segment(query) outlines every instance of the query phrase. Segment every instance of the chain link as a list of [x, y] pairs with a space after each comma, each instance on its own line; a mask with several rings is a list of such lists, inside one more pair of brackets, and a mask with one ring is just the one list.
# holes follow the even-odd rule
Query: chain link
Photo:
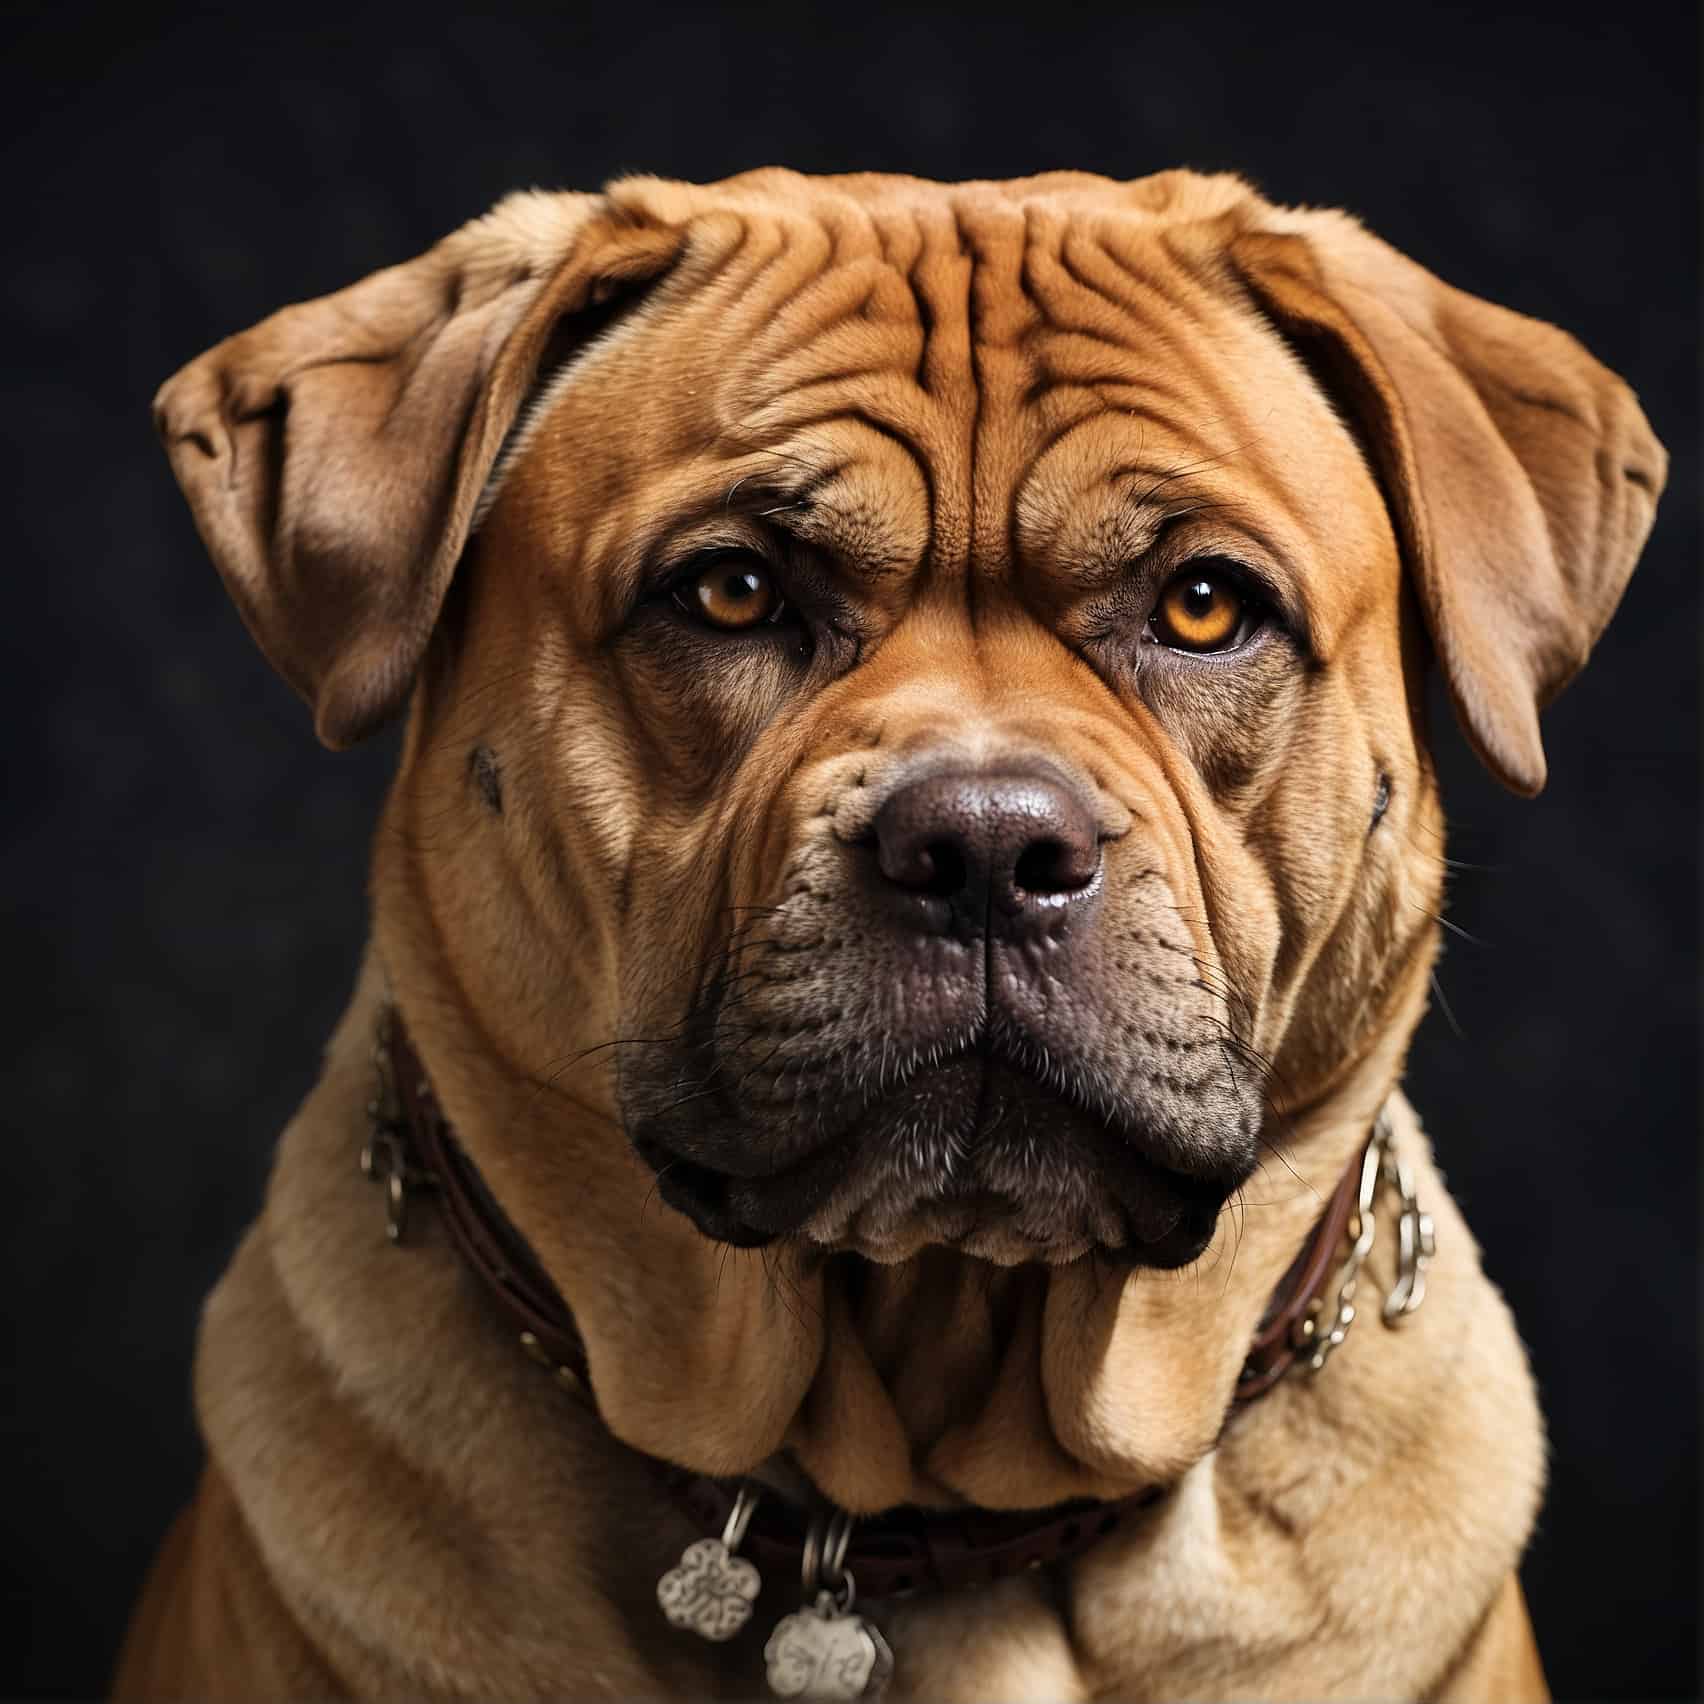
[[369, 1139], [360, 1152], [359, 1165], [364, 1178], [384, 1186], [386, 1202], [386, 1236], [394, 1244], [402, 1242], [406, 1227], [409, 1192], [421, 1192], [436, 1188], [436, 1178], [411, 1163], [405, 1119], [393, 1079], [391, 1052], [392, 1020], [388, 1007], [379, 1019], [371, 1057], [375, 1076], [374, 1094], [365, 1107], [370, 1123]]

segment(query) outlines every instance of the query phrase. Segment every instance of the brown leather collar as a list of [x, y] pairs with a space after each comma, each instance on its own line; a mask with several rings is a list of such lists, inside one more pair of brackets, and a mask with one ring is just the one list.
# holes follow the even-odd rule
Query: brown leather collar
[[[501, 1210], [454, 1135], [395, 1012], [390, 1015], [389, 1059], [400, 1117], [382, 1129], [391, 1151], [375, 1170], [390, 1186], [392, 1237], [399, 1238], [404, 1192], [413, 1187], [433, 1187], [450, 1238], [507, 1315], [525, 1350], [569, 1386], [591, 1391], [585, 1347], [571, 1312], [532, 1251]], [[863, 1598], [885, 1598], [991, 1582], [1016, 1571], [1073, 1558], [1164, 1494], [1165, 1487], [1150, 1487], [1116, 1502], [1079, 1501], [1036, 1512], [900, 1509], [856, 1522], [844, 1560]], [[1273, 1292], [1246, 1360], [1225, 1422], [1275, 1385], [1297, 1360], [1299, 1327], [1316, 1311], [1322, 1289], [1338, 1261], [1356, 1205], [1364, 1149], [1347, 1169], [1299, 1254]], [[795, 1574], [802, 1565], [810, 1516], [777, 1497], [763, 1497], [752, 1517], [740, 1550], [765, 1573]], [[729, 1517], [738, 1487], [658, 1460], [651, 1463], [676, 1501], [706, 1532], [719, 1532]], [[383, 1117], [383, 1092], [373, 1115]]]

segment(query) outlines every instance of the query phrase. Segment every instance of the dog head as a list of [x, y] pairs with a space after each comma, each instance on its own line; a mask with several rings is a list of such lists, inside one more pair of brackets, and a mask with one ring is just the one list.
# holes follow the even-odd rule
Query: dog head
[[262, 648], [311, 705], [326, 743], [348, 744], [413, 698], [414, 716], [379, 873], [462, 1025], [541, 1088], [565, 1083], [622, 1125], [664, 1199], [725, 1243], [796, 1239], [892, 1262], [938, 1242], [996, 1261], [1068, 1260], [1090, 1248], [1165, 1267], [1194, 1260], [1277, 1124], [1375, 1067], [1381, 1096], [1419, 1011], [1441, 894], [1441, 824], [1422, 715], [1424, 670], [1435, 657], [1469, 740], [1505, 783], [1530, 794], [1545, 778], [1536, 714], [1576, 671], [1615, 605], [1651, 522], [1665, 460], [1630, 393], [1563, 333], [1451, 290], [1341, 215], [1275, 209], [1237, 180], [1172, 173], [1126, 185], [1067, 173], [993, 186], [761, 172], [711, 187], [628, 179], [600, 195], [517, 196], [422, 257], [224, 342], [166, 385], [157, 416], [205, 540]]

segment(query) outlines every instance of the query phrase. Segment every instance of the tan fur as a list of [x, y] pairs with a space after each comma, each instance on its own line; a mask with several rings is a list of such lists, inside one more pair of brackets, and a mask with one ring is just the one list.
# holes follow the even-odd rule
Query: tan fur
[[[133, 1697], [290, 1692], [756, 1695], [766, 1618], [725, 1649], [697, 1645], [660, 1622], [653, 1583], [692, 1533], [631, 1452], [718, 1474], [799, 1472], [854, 1513], [906, 1502], [1025, 1508], [1170, 1484], [1156, 1512], [1067, 1565], [988, 1589], [880, 1606], [902, 1698], [1543, 1697], [1514, 1572], [1543, 1483], [1541, 1426], [1519, 1342], [1401, 1096], [1391, 1104], [1440, 1245], [1426, 1306], [1398, 1333], [1365, 1319], [1319, 1379], [1291, 1378], [1214, 1442], [1261, 1307], [1395, 1083], [1425, 996], [1441, 893], [1441, 817], [1419, 718], [1430, 646], [1477, 747], [1513, 786], [1543, 781], [1535, 718], [1606, 621], [1647, 530], [1663, 457], [1626, 389], [1558, 333], [1449, 291], [1341, 217], [1272, 209], [1235, 180], [1174, 173], [1124, 186], [1066, 173], [1000, 186], [761, 173], [707, 188], [635, 179], [596, 197], [517, 198], [418, 261], [222, 344], [162, 392], [160, 418], [206, 541], [258, 637], [340, 744], [416, 687], [404, 760], [374, 847], [374, 948], [319, 1085], [284, 1138], [265, 1210], [207, 1307], [196, 1375], [210, 1480], [149, 1586], [119, 1683]], [[772, 908], [759, 956], [828, 884], [869, 792], [909, 752], [943, 745], [970, 755], [1044, 750], [1093, 785], [1112, 872], [1152, 871], [1227, 1024], [1274, 1064], [1270, 1153], [1193, 1267], [1120, 1278], [1090, 1255], [1026, 1263], [992, 1234], [985, 1261], [939, 1245], [926, 1217], [882, 1226], [851, 1208], [759, 1255], [719, 1248], [659, 1201], [623, 1133], [613, 1039], [667, 1033], [742, 906]], [[426, 1212], [404, 1253], [388, 1249], [353, 1170], [370, 1089], [367, 1052], [386, 977], [466, 1147], [567, 1298], [586, 1338], [597, 1410], [573, 1403], [518, 1354]], [[631, 586], [657, 553], [753, 536], [740, 491], [808, 481], [801, 542], [858, 581], [866, 653], [807, 693], [775, 662], [713, 663], [632, 611]], [[1313, 666], [1266, 651], [1235, 676], [1153, 672], [1137, 692], [1097, 648], [1095, 610], [1163, 552], [1255, 554], [1305, 608]], [[633, 301], [542, 383], [535, 370], [553, 328], [629, 291]], [[502, 823], [468, 780], [474, 743], [502, 754]], [[855, 983], [856, 946], [820, 934], [806, 974]], [[830, 992], [805, 985], [812, 1023], [831, 1027]], [[1368, 829], [1377, 776], [1390, 777], [1390, 812]], [[387, 439], [400, 410], [432, 427]], [[1388, 1222], [1372, 1275], [1391, 1280]]]

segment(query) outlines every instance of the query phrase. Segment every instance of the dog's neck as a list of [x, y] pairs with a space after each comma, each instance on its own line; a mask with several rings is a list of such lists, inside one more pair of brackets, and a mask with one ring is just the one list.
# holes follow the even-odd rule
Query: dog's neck
[[602, 1067], [593, 1064], [541, 1087], [478, 1039], [478, 1026], [407, 941], [380, 940], [387, 965], [411, 995], [406, 1010], [415, 1043], [462, 1145], [567, 1302], [583, 1336], [599, 1411], [612, 1433], [628, 1446], [714, 1476], [804, 1474], [829, 1500], [857, 1515], [901, 1505], [1037, 1509], [1075, 1498], [1118, 1499], [1148, 1485], [1172, 1483], [1214, 1445], [1265, 1304], [1385, 1099], [1400, 1065], [1401, 1043], [1387, 1044], [1346, 1068], [1328, 1095], [1296, 1116], [1221, 1223], [1204, 1259], [1184, 1272], [1129, 1271], [1090, 1256], [1062, 1266], [1002, 1268], [938, 1247], [892, 1267], [785, 1245], [757, 1252], [719, 1248], [655, 1199], [654, 1181], [627, 1146]]
[[[821, 1299], [857, 1331], [833, 1338], [833, 1320], [814, 1339], [791, 1293], [740, 1275], [755, 1256], [730, 1256], [721, 1294], [697, 1268], [669, 1265], [670, 1223], [640, 1179], [632, 1197], [598, 1182], [615, 1167], [583, 1164], [594, 1142], [625, 1153], [619, 1129], [541, 1111], [519, 1092], [466, 1130], [491, 1183], [541, 1241], [552, 1215], [527, 1207], [538, 1191], [571, 1202], [576, 1242], [547, 1251], [590, 1339], [600, 1414], [556, 1388], [495, 1326], [443, 1226], [428, 1208], [413, 1219], [401, 1254], [386, 1245], [377, 1196], [352, 1171], [373, 1093], [372, 1034], [385, 992], [372, 961], [327, 1053], [326, 1070], [284, 1137], [261, 1219], [208, 1305], [198, 1361], [198, 1409], [218, 1471], [236, 1496], [294, 1614], [347, 1670], [371, 1673], [370, 1691], [421, 1692], [417, 1627], [440, 1623], [445, 1602], [473, 1605], [444, 1688], [516, 1694], [578, 1683], [587, 1648], [612, 1651], [606, 1683], [612, 1694], [706, 1696], [717, 1689], [716, 1647], [661, 1637], [655, 1582], [707, 1528], [685, 1518], [653, 1474], [618, 1439], [730, 1474], [801, 1470], [780, 1447], [797, 1435], [826, 1490], [856, 1493], [860, 1461], [835, 1452], [837, 1428], [860, 1457], [891, 1447], [838, 1413], [833, 1380], [839, 1367], [867, 1367], [879, 1400], [872, 1422], [908, 1442], [907, 1420], [927, 1419], [930, 1365], [938, 1384], [995, 1361], [983, 1422], [986, 1454], [959, 1483], [990, 1486], [993, 1504], [1043, 1503], [1066, 1477], [1073, 1488], [1091, 1478], [1070, 1439], [1098, 1425], [1114, 1459], [1135, 1459], [1116, 1486], [1163, 1474], [1137, 1454], [1147, 1440], [1209, 1432], [1220, 1407], [1190, 1384], [1194, 1358], [1213, 1353], [1305, 1233], [1318, 1199], [1278, 1163], [1268, 1169], [1280, 1188], [1251, 1188], [1240, 1247], [1197, 1278], [1138, 1277], [1124, 1287], [1103, 1375], [1075, 1435], [1044, 1417], [1031, 1432], [1006, 1380], [1021, 1373], [1018, 1326], [995, 1306], [1023, 1286], [994, 1285], [983, 1345], [925, 1342], [921, 1321], [903, 1334], [923, 1346], [892, 1356], [900, 1273], [863, 1288], [827, 1284]], [[881, 1608], [889, 1639], [904, 1652], [909, 1696], [1274, 1694], [1273, 1652], [1298, 1647], [1278, 1692], [1318, 1692], [1318, 1670], [1306, 1664], [1324, 1614], [1332, 1644], [1391, 1696], [1423, 1694], [1409, 1656], [1457, 1649], [1515, 1561], [1543, 1476], [1530, 1381], [1506, 1311], [1480, 1272], [1472, 1239], [1430, 1162], [1429, 1148], [1400, 1095], [1391, 1102], [1398, 1149], [1438, 1222], [1426, 1307], [1399, 1333], [1360, 1323], [1320, 1377], [1294, 1376], [1238, 1418], [1152, 1517], [1128, 1524], [1077, 1560], [988, 1592], [923, 1593]], [[407, 1011], [461, 1105], [475, 1107], [491, 1054], [430, 983], [409, 982]], [[1309, 1114], [1289, 1158], [1320, 1195], [1362, 1133], [1348, 1119], [1329, 1129]], [[1061, 1273], [1037, 1274], [1042, 1306], [1038, 1372], [1020, 1382], [1020, 1395], [1048, 1378], [1048, 1351], [1082, 1341], [1091, 1322], [1062, 1318]], [[1370, 1520], [1396, 1532], [1406, 1566], [1372, 1596], [1359, 1568]], [[1392, 1284], [1395, 1238], [1382, 1226], [1367, 1267], [1373, 1292]], [[910, 1467], [889, 1476], [941, 1498], [958, 1488]], [[1467, 1503], [1451, 1494], [1461, 1462], [1473, 1462], [1478, 1488]], [[755, 1647], [739, 1695], [762, 1688]], [[1355, 1588], [1321, 1600], [1320, 1579], [1344, 1578]], [[1066, 1406], [1069, 1389], [1044, 1390], [1050, 1413]]]

